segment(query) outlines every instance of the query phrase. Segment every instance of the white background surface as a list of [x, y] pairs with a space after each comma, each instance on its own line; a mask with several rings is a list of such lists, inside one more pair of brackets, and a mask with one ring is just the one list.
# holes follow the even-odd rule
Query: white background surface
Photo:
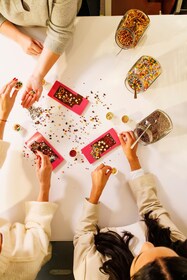
[[[76, 28], [73, 39], [64, 55], [60, 59], [46, 77], [48, 84], [43, 93], [43, 97], [36, 106], [40, 106], [46, 109], [53, 105], [50, 117], [38, 125], [34, 124], [27, 111], [20, 106], [22, 89], [10, 117], [5, 136], [12, 144], [12, 149], [1, 173], [1, 186], [0, 205], [1, 215], [11, 221], [24, 221], [24, 210], [23, 201], [36, 199], [38, 187], [33, 161], [34, 157], [27, 149], [30, 157], [25, 159], [23, 151], [24, 142], [38, 130], [47, 138], [62, 155], [66, 161], [57, 168], [52, 174], [51, 200], [56, 201], [59, 207], [52, 223], [52, 240], [71, 240], [82, 210], [83, 198], [89, 195], [91, 184], [90, 172], [101, 162], [114, 166], [118, 169], [118, 174], [111, 177], [101, 198], [100, 226], [120, 226], [135, 222], [138, 218], [137, 208], [128, 186], [130, 171], [127, 161], [120, 146], [91, 166], [79, 153], [77, 161], [69, 156], [70, 149], [76, 147], [78, 151], [101, 134], [112, 127], [118, 132], [133, 129], [138, 122], [156, 109], [164, 110], [171, 118], [174, 126], [172, 132], [160, 141], [148, 146], [139, 146], [138, 154], [143, 168], [147, 171], [155, 174], [158, 185], [158, 195], [164, 205], [179, 228], [187, 235], [187, 176], [186, 172], [187, 160], [187, 63], [187, 15], [177, 16], [170, 15], [166, 16], [150, 16], [151, 21], [150, 26], [136, 48], [118, 53], [120, 49], [116, 44], [114, 38], [116, 29], [121, 17], [92, 17], [78, 18], [76, 22]], [[0, 36], [0, 82], [1, 86], [15, 76], [25, 84], [35, 64], [35, 58], [28, 56], [13, 42], [4, 37]], [[125, 88], [124, 81], [127, 72], [141, 55], [151, 55], [160, 62], [163, 71], [160, 76], [145, 93], [138, 95], [138, 99], [134, 100], [132, 94]], [[47, 96], [48, 91], [57, 78], [60, 81], [84, 96], [89, 96], [90, 104], [81, 117], [68, 110]], [[44, 30], [37, 28], [27, 30], [41, 40], [45, 37]], [[110, 121], [106, 120], [105, 116], [108, 111], [112, 111], [116, 117]], [[17, 122], [24, 128], [19, 132], [13, 131], [12, 126]], [[125, 114], [130, 117], [130, 121], [126, 124], [121, 123], [121, 117]], [[70, 123], [72, 125], [71, 130], [64, 135], [63, 128], [67, 128]], [[101, 97], [99, 101], [94, 98], [97, 94]], [[49, 140], [48, 134], [52, 134], [53, 139]], [[78, 133], [74, 133], [74, 129], [78, 129]]]

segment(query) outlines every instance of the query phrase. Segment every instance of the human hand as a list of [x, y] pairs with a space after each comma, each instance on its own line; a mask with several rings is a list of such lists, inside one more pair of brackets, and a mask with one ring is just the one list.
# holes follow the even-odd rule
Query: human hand
[[119, 137], [123, 151], [126, 156], [129, 163], [131, 167], [131, 170], [135, 170], [141, 168], [140, 165], [136, 152], [137, 152], [138, 143], [131, 149], [132, 144], [136, 141], [135, 135], [134, 135], [133, 131], [127, 131], [129, 132], [124, 132], [120, 133]]
[[92, 172], [91, 177], [92, 175], [92, 187], [90, 196], [89, 201], [90, 202], [94, 204], [97, 204], [99, 199], [106, 184], [111, 174], [112, 168], [109, 166], [102, 164], [101, 164]]
[[36, 161], [36, 168], [37, 176], [39, 180], [40, 184], [40, 190], [39, 195], [37, 200], [40, 201], [48, 201], [50, 187], [50, 183], [52, 170], [52, 166], [48, 156], [39, 151], [37, 151], [36, 156], [37, 156]]
[[42, 93], [43, 88], [42, 83], [42, 78], [41, 78], [37, 76], [31, 76], [28, 81], [26, 85], [25, 92], [24, 91], [22, 98], [22, 102], [21, 104], [24, 108], [28, 108], [32, 106], [35, 101], [38, 101]]
[[[19, 90], [19, 89], [14, 88], [16, 84], [18, 81], [19, 80], [15, 78], [12, 80], [3, 87], [0, 91], [0, 119], [4, 120], [8, 120], [7, 119], [10, 113], [15, 102], [16, 97]], [[13, 89], [13, 93], [12, 91]]]
[[18, 42], [26, 54], [31, 55], [37, 55], [41, 54], [42, 50], [43, 50], [43, 46], [42, 43], [37, 40], [32, 38], [27, 35], [22, 33], [20, 37], [19, 36], [19, 40]]

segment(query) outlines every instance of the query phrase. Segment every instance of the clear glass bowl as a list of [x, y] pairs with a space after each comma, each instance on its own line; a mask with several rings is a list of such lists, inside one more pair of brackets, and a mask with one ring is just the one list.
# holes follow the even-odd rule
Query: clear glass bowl
[[173, 126], [172, 122], [169, 116], [163, 111], [159, 109], [157, 109], [137, 124], [135, 129], [134, 132], [136, 138], [138, 138], [141, 134], [147, 127], [150, 123], [151, 124], [150, 126], [142, 137], [141, 137], [139, 142], [143, 144], [143, 145], [147, 145], [158, 141], [168, 134], [172, 130]]
[[125, 14], [121, 20], [118, 26], [116, 31], [115, 38], [116, 42], [120, 48], [126, 49], [135, 47], [144, 33], [148, 26], [150, 22], [149, 18], [145, 13], [140, 10], [136, 9], [129, 9]]
[[161, 73], [161, 66], [159, 62], [157, 60], [150, 56], [144, 55], [145, 56], [141, 56], [131, 68], [128, 72], [126, 77], [125, 80], [125, 84], [128, 90], [134, 93], [136, 87], [136, 92], [138, 93], [146, 91], [151, 85], [158, 77]]

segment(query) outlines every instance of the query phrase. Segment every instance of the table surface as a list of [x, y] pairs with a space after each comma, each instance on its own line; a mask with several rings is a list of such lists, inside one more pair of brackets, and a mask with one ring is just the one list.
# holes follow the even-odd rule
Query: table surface
[[[59, 206], [52, 223], [52, 240], [71, 240], [81, 214], [84, 197], [89, 195], [91, 184], [90, 172], [99, 164], [103, 162], [117, 168], [119, 172], [111, 177], [101, 198], [100, 226], [120, 226], [135, 222], [139, 219], [136, 205], [128, 186], [130, 171], [127, 161], [120, 146], [93, 164], [89, 164], [82, 154], [78, 153], [77, 159], [69, 157], [69, 152], [73, 147], [80, 151], [83, 147], [109, 129], [113, 128], [118, 132], [134, 129], [138, 122], [156, 109], [160, 109], [166, 112], [171, 117], [173, 124], [173, 131], [157, 143], [146, 146], [139, 145], [138, 154], [143, 167], [146, 171], [155, 174], [158, 186], [158, 196], [179, 228], [187, 235], [187, 205], [186, 201], [187, 185], [186, 167], [187, 163], [187, 96], [186, 92], [187, 84], [187, 16], [160, 15], [158, 16], [150, 16], [151, 22], [149, 27], [137, 47], [133, 49], [120, 51], [114, 40], [116, 29], [121, 17], [87, 17], [77, 18], [74, 36], [66, 51], [48, 74], [46, 78], [47, 84], [44, 89], [42, 98], [34, 107], [42, 107], [44, 111], [38, 119], [32, 120], [28, 111], [20, 106], [21, 92], [18, 97], [6, 129], [5, 138], [13, 143], [1, 175], [1, 189], [0, 204], [1, 216], [7, 218], [11, 221], [24, 221], [23, 201], [36, 199], [38, 189], [38, 183], [35, 172], [34, 161], [34, 155], [25, 147], [24, 142], [37, 131], [41, 132], [65, 159], [63, 163], [53, 171], [50, 199], [57, 202]], [[24, 54], [21, 48], [6, 38], [0, 35], [0, 59], [1, 69], [0, 82], [1, 86], [7, 81], [16, 76], [25, 84], [36, 62], [36, 58]], [[137, 100], [133, 99], [133, 95], [125, 87], [124, 80], [128, 71], [141, 55], [150, 55], [157, 59], [162, 67], [162, 73], [146, 92], [138, 95]], [[47, 96], [48, 91], [57, 79], [85, 97], [88, 96], [90, 103], [81, 117], [75, 114]], [[45, 37], [45, 30], [40, 28], [28, 28], [24, 30], [42, 41]], [[23, 126], [20, 132], [11, 129], [16, 122]], [[106, 120], [105, 116], [108, 111], [112, 111], [115, 117], [111, 120]], [[122, 115], [128, 115], [130, 120], [126, 125], [121, 120]]]

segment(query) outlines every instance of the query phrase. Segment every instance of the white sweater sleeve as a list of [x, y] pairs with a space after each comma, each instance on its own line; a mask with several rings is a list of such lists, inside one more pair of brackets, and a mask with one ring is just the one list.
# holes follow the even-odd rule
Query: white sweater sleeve
[[26, 229], [35, 228], [42, 228], [47, 235], [50, 240], [51, 234], [51, 222], [55, 212], [57, 208], [57, 204], [50, 202], [42, 202], [32, 201], [30, 202], [26, 202], [25, 204], [26, 208], [25, 227]]
[[9, 142], [6, 142], [2, 140], [0, 140], [0, 168], [2, 167], [4, 162], [6, 158], [7, 152], [9, 148], [10, 144]]

